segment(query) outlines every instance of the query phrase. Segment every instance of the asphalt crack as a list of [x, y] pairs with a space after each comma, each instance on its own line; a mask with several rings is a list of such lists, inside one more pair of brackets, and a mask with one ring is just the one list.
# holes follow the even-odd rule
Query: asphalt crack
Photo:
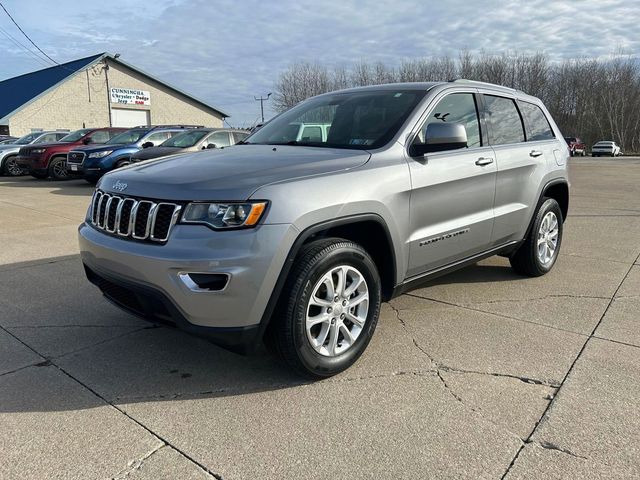
[[140, 458], [134, 460], [129, 463], [126, 469], [123, 470], [112, 477], [112, 480], [122, 480], [127, 478], [133, 473], [140, 469], [147, 460], [157, 452], [168, 445], [163, 442], [148, 452]]
[[[629, 267], [610, 299], [606, 307], [599, 320], [590, 333], [562, 380], [554, 396], [550, 401], [545, 410], [535, 425], [525, 442], [516, 453], [500, 480], [504, 480], [512, 469], [524, 448], [526, 443], [533, 443], [533, 437], [538, 429], [548, 418], [549, 413], [552, 409], [556, 402], [566, 381], [592, 338], [596, 338], [595, 334], [601, 324], [614, 301], [618, 292], [633, 269], [634, 265], [640, 260], [640, 252], [635, 260]], [[578, 458], [585, 458], [549, 442], [545, 442], [546, 448], [562, 452]], [[535, 442], [544, 447], [541, 442]]]
[[[588, 337], [585, 334], [571, 330], [547, 324], [524, 319], [485, 310], [469, 305], [461, 304], [410, 293], [405, 294], [405, 295], [424, 300], [426, 300], [445, 305], [485, 314], [496, 317], [529, 324], [573, 334], [585, 337]], [[547, 298], [547, 297], [533, 298], [532, 300], [537, 300]], [[574, 297], [577, 298], [601, 298], [599, 297]], [[511, 302], [511, 300], [502, 300], [498, 302]], [[496, 302], [484, 302], [481, 304], [498, 303]], [[528, 299], [518, 300], [521, 301], [529, 301]], [[609, 300], [603, 297], [602, 300]]]
[[527, 442], [529, 443], [533, 443], [539, 446], [544, 449], [556, 451], [566, 454], [579, 459], [588, 460], [588, 457], [582, 456], [575, 453], [567, 449], [558, 446], [550, 442], [544, 441], [538, 442]]
[[140, 427], [161, 443], [170, 447], [183, 457], [194, 464], [208, 474], [219, 480], [224, 480], [222, 476], [212, 471], [205, 465], [201, 463], [174, 445], [140, 421], [130, 415], [123, 409], [109, 400], [56, 363], [51, 359], [43, 355], [34, 348], [7, 329], [0, 325], [0, 330], [4, 331], [26, 347], [45, 360], [39, 364], [30, 366], [49, 366], [53, 367], [91, 393], [107, 405], [121, 414]]

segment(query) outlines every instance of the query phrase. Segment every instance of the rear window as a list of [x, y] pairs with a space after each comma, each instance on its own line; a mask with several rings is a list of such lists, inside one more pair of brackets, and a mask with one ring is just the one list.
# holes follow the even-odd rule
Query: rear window
[[[537, 105], [525, 102], [520, 102], [521, 111], [524, 117], [526, 126], [527, 140], [530, 141], [546, 140], [554, 138], [554, 134], [548, 121], [542, 110]], [[570, 140], [575, 142], [575, 139]]]
[[516, 106], [515, 102], [511, 99], [488, 95], [484, 95], [486, 110], [490, 127], [489, 133], [490, 143], [494, 145], [509, 144], [524, 142], [525, 138], [522, 120]]

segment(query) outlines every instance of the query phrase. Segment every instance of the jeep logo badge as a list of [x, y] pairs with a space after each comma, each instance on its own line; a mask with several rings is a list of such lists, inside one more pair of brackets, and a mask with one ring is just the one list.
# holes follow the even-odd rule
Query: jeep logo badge
[[128, 186], [127, 183], [121, 182], [118, 180], [113, 184], [112, 189], [119, 192], [123, 192], [127, 187]]

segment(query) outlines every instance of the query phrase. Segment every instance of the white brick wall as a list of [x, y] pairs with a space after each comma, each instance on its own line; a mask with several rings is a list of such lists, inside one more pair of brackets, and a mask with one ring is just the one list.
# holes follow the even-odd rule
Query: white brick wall
[[[10, 134], [20, 137], [35, 128], [49, 130], [62, 129], [75, 130], [84, 127], [104, 127], [109, 125], [109, 112], [104, 63], [99, 63], [86, 71], [82, 71], [68, 78], [64, 83], [13, 115], [9, 121]], [[150, 91], [151, 105], [145, 106], [135, 106], [117, 105], [118, 108], [149, 109], [152, 124], [194, 124], [212, 127], [223, 127], [222, 117], [213, 114], [192, 100], [177, 93], [119, 64], [109, 61], [109, 87], [114, 88], [128, 88]]]

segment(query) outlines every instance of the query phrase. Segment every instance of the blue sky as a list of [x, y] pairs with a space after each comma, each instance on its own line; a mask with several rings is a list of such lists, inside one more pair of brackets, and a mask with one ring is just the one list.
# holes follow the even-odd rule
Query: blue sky
[[[136, 0], [79, 1], [63, 0], [2, 0], [7, 9], [41, 48], [59, 63], [105, 51], [122, 54], [122, 59], [228, 112], [234, 125], [249, 125], [259, 117], [259, 104], [252, 97], [271, 92], [280, 72], [297, 60], [348, 66], [359, 60], [380, 61], [393, 65], [409, 58], [457, 54], [464, 49], [500, 54], [510, 51], [547, 53], [552, 59], [583, 57], [604, 57], [619, 49], [633, 55], [640, 53], [640, 35], [636, 26], [640, 13], [640, 2], [636, 0], [512, 1], [485, 0], [477, 1], [380, 0], [365, 2], [342, 0], [278, 0], [271, 2], [252, 0]], [[4, 31], [26, 46], [27, 41], [0, 10], [0, 80], [44, 67], [42, 64], [7, 38]]]

